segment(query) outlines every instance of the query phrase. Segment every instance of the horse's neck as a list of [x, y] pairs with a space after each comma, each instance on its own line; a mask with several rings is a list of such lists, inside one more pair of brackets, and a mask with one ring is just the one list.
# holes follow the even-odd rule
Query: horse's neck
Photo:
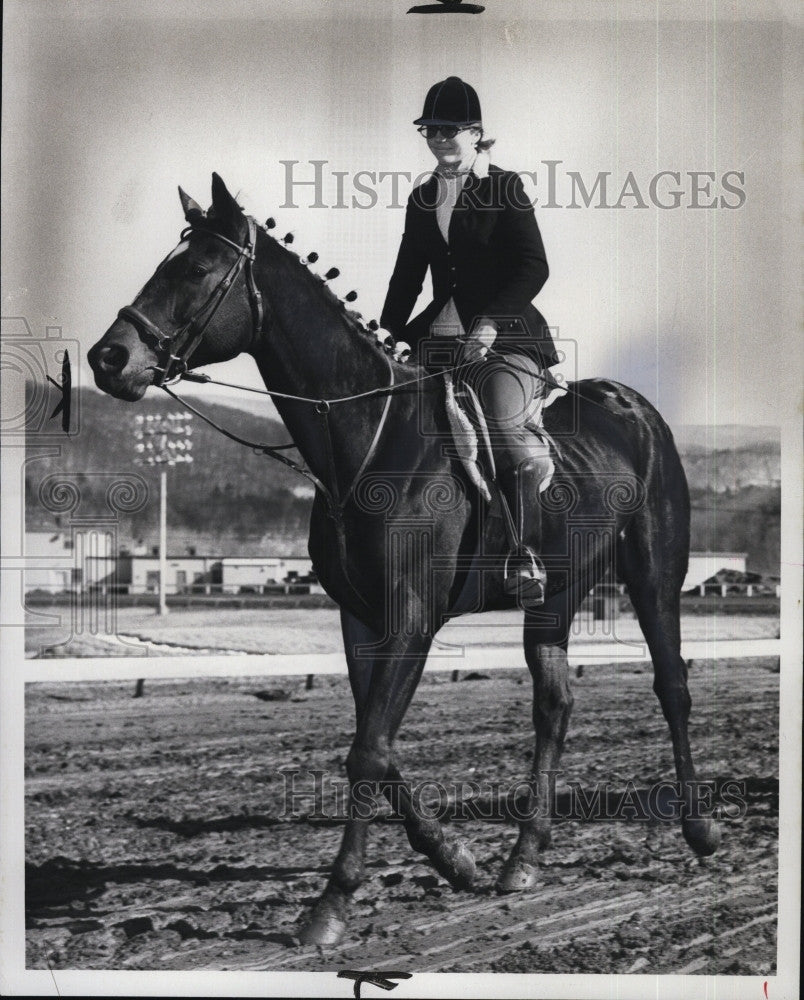
[[[389, 384], [389, 365], [371, 341], [350, 327], [337, 300], [332, 299], [298, 260], [270, 239], [266, 240], [265, 265], [258, 270], [258, 279], [270, 311], [266, 333], [252, 352], [267, 389], [318, 400], [332, 400]], [[326, 418], [332, 442], [332, 454], [342, 485], [355, 475], [370, 445], [383, 411], [385, 399], [381, 396], [333, 406]], [[330, 480], [330, 464], [322, 419], [313, 404], [276, 399], [276, 406], [295, 443], [313, 472], [326, 481]]]

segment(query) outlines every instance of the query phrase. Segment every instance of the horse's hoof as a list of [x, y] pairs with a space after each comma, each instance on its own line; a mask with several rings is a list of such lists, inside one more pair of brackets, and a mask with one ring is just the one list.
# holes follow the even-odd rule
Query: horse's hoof
[[696, 854], [702, 857], [710, 856], [718, 849], [721, 837], [720, 828], [716, 821], [710, 818], [699, 818], [682, 820], [682, 831], [687, 842]]
[[496, 883], [497, 891], [503, 893], [521, 892], [530, 889], [536, 884], [538, 876], [538, 868], [534, 865], [521, 861], [507, 861]]
[[309, 920], [300, 930], [297, 936], [301, 945], [333, 946], [339, 944], [344, 938], [346, 931], [346, 922], [343, 916], [336, 910], [335, 906], [325, 901], [321, 901], [316, 905]]
[[432, 861], [438, 873], [448, 881], [453, 889], [466, 891], [473, 887], [476, 876], [476, 865], [473, 856], [463, 840], [459, 840], [448, 846], [444, 845]]

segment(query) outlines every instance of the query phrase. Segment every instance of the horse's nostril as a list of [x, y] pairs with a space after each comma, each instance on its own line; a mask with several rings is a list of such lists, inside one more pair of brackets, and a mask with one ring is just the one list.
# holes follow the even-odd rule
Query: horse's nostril
[[118, 345], [108, 345], [101, 350], [98, 357], [98, 361], [101, 368], [105, 371], [111, 373], [121, 372], [128, 360], [128, 351], [125, 347]]

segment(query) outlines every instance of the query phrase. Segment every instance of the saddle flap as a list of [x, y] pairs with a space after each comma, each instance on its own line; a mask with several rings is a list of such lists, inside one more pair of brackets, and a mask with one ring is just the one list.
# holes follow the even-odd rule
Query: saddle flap
[[465, 382], [456, 395], [459, 407], [463, 404], [467, 411], [466, 416], [482, 443], [484, 468], [492, 480], [496, 479], [496, 464], [487, 425], [486, 419], [476, 392], [469, 384]]
[[[488, 484], [480, 469], [478, 462], [478, 437], [472, 421], [457, 401], [455, 389], [451, 374], [444, 372], [446, 411], [458, 457], [461, 461], [472, 483], [487, 502], [491, 502], [491, 492]], [[480, 406], [475, 396], [475, 405]], [[485, 429], [485, 420], [482, 425]]]

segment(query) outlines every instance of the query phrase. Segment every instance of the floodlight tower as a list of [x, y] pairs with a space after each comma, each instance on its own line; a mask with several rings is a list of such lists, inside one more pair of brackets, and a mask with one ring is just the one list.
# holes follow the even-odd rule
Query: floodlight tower
[[193, 415], [180, 413], [169, 413], [165, 415], [153, 414], [137, 415], [135, 430], [137, 465], [160, 465], [159, 576], [159, 594], [157, 614], [167, 614], [167, 588], [166, 584], [167, 570], [167, 467], [192, 460], [192, 427], [190, 423]]

